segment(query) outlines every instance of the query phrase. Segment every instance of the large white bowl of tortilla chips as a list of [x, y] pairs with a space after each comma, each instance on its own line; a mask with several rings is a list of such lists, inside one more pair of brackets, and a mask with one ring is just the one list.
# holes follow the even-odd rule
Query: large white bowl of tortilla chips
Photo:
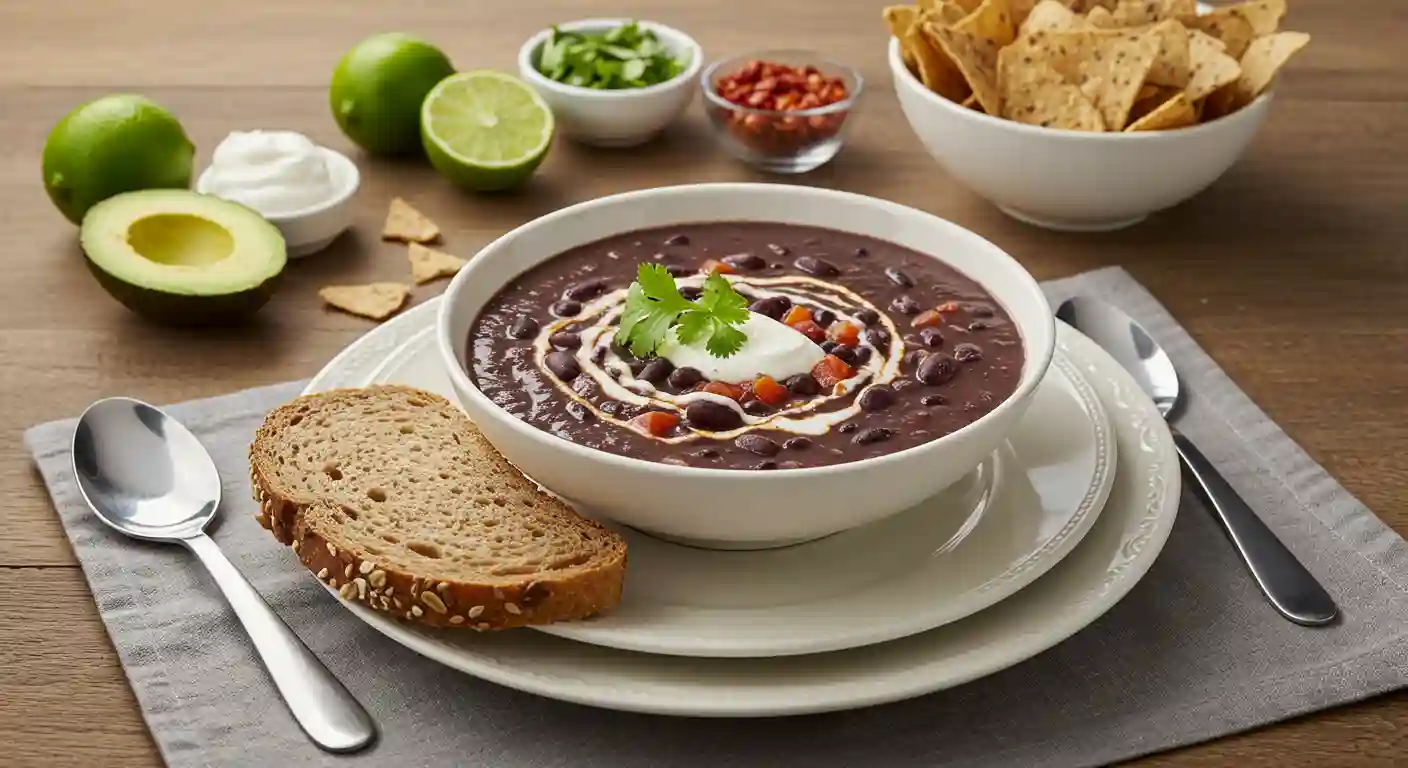
[[1024, 12], [1014, 0], [927, 0], [919, 5], [886, 8], [886, 21], [891, 30], [889, 62], [901, 108], [915, 133], [948, 174], [1017, 219], [1050, 229], [1093, 231], [1122, 228], [1192, 197], [1216, 181], [1242, 156], [1269, 112], [1274, 75], [1309, 39], [1300, 32], [1277, 32], [1285, 0], [1257, 0], [1199, 15], [1190, 0], [1111, 0], [1082, 14], [1055, 0], [1044, 0]]

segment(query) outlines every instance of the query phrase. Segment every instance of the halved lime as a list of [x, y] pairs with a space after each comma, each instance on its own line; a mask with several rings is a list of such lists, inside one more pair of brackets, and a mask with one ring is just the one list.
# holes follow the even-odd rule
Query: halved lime
[[458, 186], [475, 191], [501, 190], [519, 185], [530, 177], [547, 153], [554, 133], [554, 120], [549, 106], [529, 85], [510, 75], [490, 70], [476, 70], [453, 75], [441, 81], [427, 96], [422, 106], [421, 123], [423, 144], [433, 167]]

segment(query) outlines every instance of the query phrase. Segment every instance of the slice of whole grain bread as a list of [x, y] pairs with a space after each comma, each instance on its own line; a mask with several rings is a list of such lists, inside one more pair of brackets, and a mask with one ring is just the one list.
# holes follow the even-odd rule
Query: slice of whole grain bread
[[303, 396], [271, 412], [255, 436], [250, 452], [252, 486], [261, 522], [281, 542], [290, 544], [302, 563], [344, 598], [422, 624], [487, 630], [582, 618], [611, 609], [619, 602], [626, 563], [626, 545], [621, 538], [541, 490], [506, 461], [460, 410], [439, 396], [404, 386], [376, 386]]

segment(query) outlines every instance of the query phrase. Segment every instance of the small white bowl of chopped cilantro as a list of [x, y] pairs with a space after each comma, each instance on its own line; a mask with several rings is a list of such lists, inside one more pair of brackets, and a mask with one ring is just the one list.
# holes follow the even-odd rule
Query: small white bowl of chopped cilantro
[[557, 25], [533, 36], [519, 49], [519, 73], [551, 106], [560, 134], [580, 142], [598, 146], [626, 147], [644, 143], [677, 119], [689, 105], [694, 93], [693, 86], [704, 56], [696, 40], [675, 29], [655, 22], [626, 19], [586, 19]]

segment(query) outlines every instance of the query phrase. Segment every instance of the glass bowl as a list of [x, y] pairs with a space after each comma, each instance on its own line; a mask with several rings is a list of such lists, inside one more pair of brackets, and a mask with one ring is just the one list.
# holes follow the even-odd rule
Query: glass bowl
[[[813, 52], [794, 50], [770, 50], [744, 54], [715, 62], [701, 74], [700, 84], [711, 125], [723, 146], [736, 157], [764, 171], [783, 174], [805, 173], [825, 164], [839, 152], [844, 142], [844, 129], [863, 87], [863, 78], [854, 68], [831, 61]], [[806, 69], [809, 83], [804, 91], [783, 91], [795, 98], [795, 104], [783, 109], [757, 108], [729, 100], [719, 89], [733, 76], [741, 74], [743, 83], [753, 83], [755, 87], [747, 93], [770, 92], [767, 87], [755, 88], [770, 79], [762, 69], [762, 64], [779, 64]], [[841, 100], [815, 107], [806, 107], [805, 95], [813, 90], [824, 90], [833, 78], [845, 86], [845, 96]], [[729, 90], [737, 99], [743, 91], [741, 84]]]

